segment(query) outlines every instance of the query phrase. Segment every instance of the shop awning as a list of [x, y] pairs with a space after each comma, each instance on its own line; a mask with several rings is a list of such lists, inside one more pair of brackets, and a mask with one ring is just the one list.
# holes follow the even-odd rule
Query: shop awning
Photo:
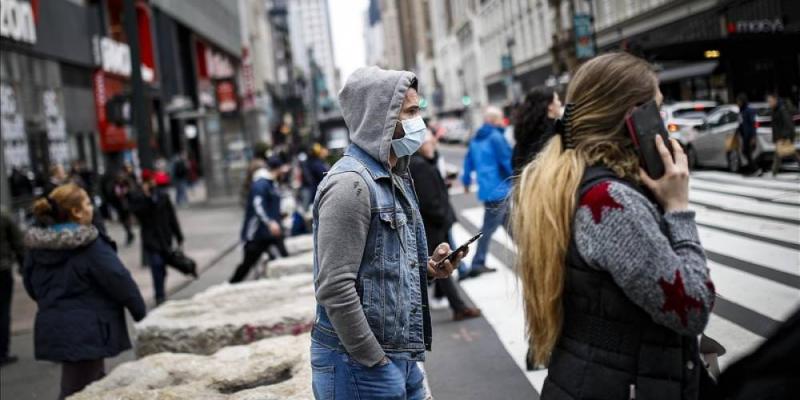
[[718, 63], [717, 61], [706, 61], [704, 62], [694, 63], [663, 70], [658, 74], [660, 83], [665, 83], [687, 78], [710, 75], [709, 74], [717, 67]]

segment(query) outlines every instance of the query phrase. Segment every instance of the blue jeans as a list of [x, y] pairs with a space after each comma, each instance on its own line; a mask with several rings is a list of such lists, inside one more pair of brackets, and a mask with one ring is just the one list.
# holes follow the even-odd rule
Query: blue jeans
[[504, 200], [499, 201], [489, 202], [484, 203], [485, 210], [482, 230], [483, 236], [479, 239], [477, 248], [471, 266], [472, 269], [478, 268], [484, 266], [487, 256], [492, 237], [495, 232], [500, 225], [507, 225], [508, 213], [508, 203]]
[[177, 179], [174, 181], [176, 190], [175, 197], [175, 204], [180, 205], [184, 204], [188, 202], [188, 196], [187, 192], [188, 186], [188, 182], [183, 179]]
[[421, 400], [425, 398], [424, 377], [416, 362], [390, 358], [392, 362], [382, 366], [366, 367], [351, 359], [348, 354], [330, 348], [312, 340], [311, 350], [312, 386], [315, 400], [353, 399], [364, 400]]
[[148, 251], [147, 256], [153, 280], [156, 304], [159, 304], [165, 301], [166, 297], [165, 292], [165, 282], [167, 273], [166, 268], [166, 263], [164, 257], [160, 252], [154, 251]]
[[[457, 267], [458, 273], [459, 278], [463, 278], [470, 272], [470, 268], [465, 262], [461, 261]], [[448, 243], [451, 249], [456, 249], [458, 245], [454, 241], [452, 233], [452, 228], [448, 233]]]

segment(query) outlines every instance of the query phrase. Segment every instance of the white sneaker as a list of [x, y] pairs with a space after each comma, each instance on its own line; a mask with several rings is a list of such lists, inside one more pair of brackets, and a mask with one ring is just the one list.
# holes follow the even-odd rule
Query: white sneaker
[[432, 310], [437, 310], [448, 309], [449, 307], [449, 303], [446, 297], [443, 297], [438, 299], [432, 296], [429, 299], [429, 305]]

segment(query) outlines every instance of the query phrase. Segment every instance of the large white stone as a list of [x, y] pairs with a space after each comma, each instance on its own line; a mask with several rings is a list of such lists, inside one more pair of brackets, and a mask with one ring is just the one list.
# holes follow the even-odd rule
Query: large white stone
[[287, 250], [290, 255], [294, 255], [300, 253], [311, 252], [313, 249], [313, 239], [311, 234], [304, 235], [294, 236], [286, 238], [284, 242], [286, 246]]
[[285, 258], [280, 258], [266, 262], [266, 274], [268, 278], [277, 278], [289, 275], [313, 272], [313, 252], [305, 252]]
[[136, 354], [142, 356], [162, 352], [172, 352], [202, 354], [211, 354], [223, 347], [250, 343], [265, 338], [290, 334], [299, 334], [310, 330], [314, 317], [315, 301], [311, 274], [297, 274], [280, 278], [245, 282], [233, 285], [226, 283], [211, 287], [190, 299], [169, 301], [153, 311], [142, 321], [136, 324]]
[[120, 365], [103, 379], [90, 385], [81, 392], [68, 399], [73, 400], [160, 400], [164, 399], [243, 400], [295, 400], [312, 399], [310, 364], [308, 358], [310, 339], [308, 333], [298, 336], [285, 336], [258, 341], [248, 345], [226, 347], [209, 356], [190, 354], [160, 353]]

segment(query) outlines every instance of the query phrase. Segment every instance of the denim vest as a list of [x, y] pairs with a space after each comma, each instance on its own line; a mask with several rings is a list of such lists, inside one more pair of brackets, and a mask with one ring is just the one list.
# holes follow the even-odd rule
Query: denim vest
[[[343, 157], [330, 170], [319, 186], [313, 210], [314, 260], [313, 270], [315, 282], [319, 272], [317, 241], [319, 217], [319, 195], [326, 187], [331, 177], [344, 172], [356, 172], [363, 177], [369, 189], [371, 209], [370, 227], [364, 252], [357, 277], [356, 287], [368, 324], [384, 351], [393, 357], [423, 362], [426, 350], [430, 350], [431, 334], [427, 294], [427, 266], [428, 254], [425, 234], [417, 199], [411, 179], [407, 176], [394, 175], [395, 183], [394, 196], [391, 182], [392, 176], [387, 169], [355, 144], [350, 144]], [[312, 336], [316, 341], [345, 352], [323, 306], [317, 304], [315, 322]]]

